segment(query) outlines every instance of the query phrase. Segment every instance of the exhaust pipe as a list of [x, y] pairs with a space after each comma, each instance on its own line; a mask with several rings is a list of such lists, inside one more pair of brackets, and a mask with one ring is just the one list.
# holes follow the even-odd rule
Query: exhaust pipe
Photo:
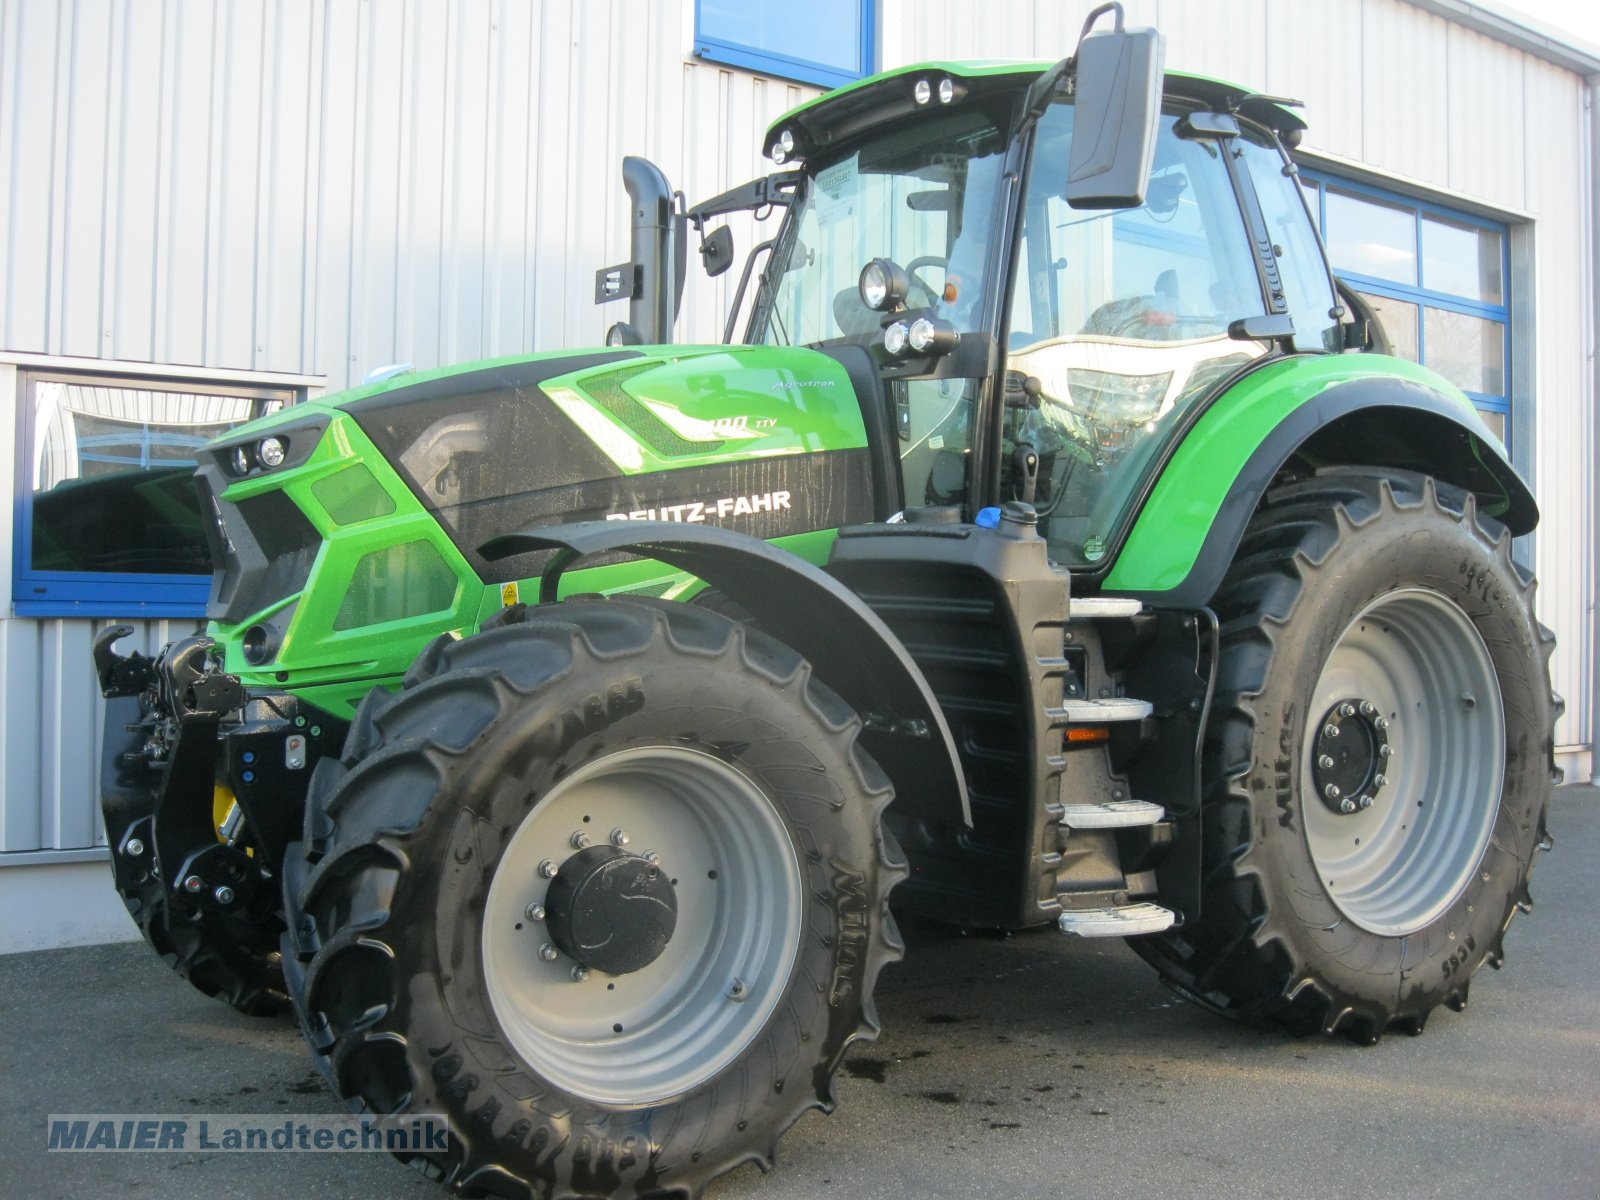
[[627, 155], [623, 161], [624, 184], [631, 203], [630, 262], [596, 272], [596, 304], [628, 297], [630, 314], [626, 324], [613, 326], [606, 339], [610, 344], [661, 344], [670, 343], [686, 277], [687, 217], [662, 170], [645, 158]]

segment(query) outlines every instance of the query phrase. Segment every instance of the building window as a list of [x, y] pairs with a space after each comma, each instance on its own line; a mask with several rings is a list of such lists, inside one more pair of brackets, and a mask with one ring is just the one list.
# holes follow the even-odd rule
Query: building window
[[15, 506], [13, 600], [17, 616], [202, 616], [208, 596], [212, 566], [192, 476], [201, 446], [235, 426], [301, 398], [299, 388], [212, 385], [198, 380], [161, 379], [43, 370], [19, 370], [18, 502]]
[[1507, 292], [1507, 228], [1504, 224], [1317, 172], [1301, 173], [1335, 272], [1372, 304], [1396, 355], [1422, 363], [1460, 387], [1474, 402], [1487, 424], [1509, 448], [1511, 435], [1510, 372], [1510, 310]]
[[813, 0], [799, 6], [767, 0], [696, 0], [696, 55], [704, 59], [829, 88], [836, 87], [864, 77], [875, 70], [877, 0]]

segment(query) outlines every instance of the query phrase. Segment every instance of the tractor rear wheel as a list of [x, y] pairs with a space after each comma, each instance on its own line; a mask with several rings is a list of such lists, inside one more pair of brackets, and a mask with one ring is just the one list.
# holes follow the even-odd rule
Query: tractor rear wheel
[[1437, 1004], [1464, 1007], [1472, 974], [1483, 964], [1501, 965], [1503, 934], [1518, 909], [1532, 906], [1527, 886], [1536, 848], [1549, 845], [1544, 822], [1553, 779], [1553, 723], [1559, 713], [1546, 666], [1554, 641], [1532, 614], [1534, 584], [1511, 562], [1511, 538], [1498, 524], [1478, 517], [1471, 496], [1420, 476], [1334, 471], [1272, 491], [1253, 520], [1214, 603], [1223, 633], [1216, 697], [1206, 741], [1202, 816], [1203, 896], [1200, 917], [1169, 933], [1130, 941], [1180, 993], [1227, 1015], [1372, 1041], [1392, 1026], [1417, 1033]]
[[855, 744], [862, 723], [794, 653], [762, 633], [695, 606], [645, 601], [583, 600], [514, 611], [475, 637], [434, 642], [410, 672], [401, 694], [374, 693], [356, 716], [342, 761], [320, 765], [308, 801], [305, 840], [287, 855], [285, 973], [307, 1036], [334, 1088], [356, 1108], [445, 1115], [450, 1149], [416, 1164], [454, 1188], [549, 1197], [696, 1195], [708, 1180], [747, 1160], [770, 1166], [778, 1137], [809, 1107], [832, 1108], [832, 1077], [849, 1043], [877, 1033], [871, 994], [878, 971], [901, 952], [886, 898], [905, 870], [880, 817], [892, 794], [886, 777]]

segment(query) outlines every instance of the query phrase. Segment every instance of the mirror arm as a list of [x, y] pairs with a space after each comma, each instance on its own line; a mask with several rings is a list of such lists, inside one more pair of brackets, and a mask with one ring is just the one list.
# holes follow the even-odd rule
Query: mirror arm
[[687, 215], [698, 231], [703, 231], [704, 222], [712, 217], [735, 212], [754, 210], [770, 206], [788, 207], [793, 201], [804, 174], [799, 171], [785, 171], [757, 178], [700, 203], [689, 209]]

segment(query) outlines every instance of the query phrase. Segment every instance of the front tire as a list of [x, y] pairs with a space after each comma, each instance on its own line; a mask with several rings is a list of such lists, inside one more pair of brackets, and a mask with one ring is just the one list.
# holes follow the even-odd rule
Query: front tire
[[709, 1179], [747, 1160], [770, 1166], [778, 1137], [809, 1107], [832, 1108], [832, 1077], [849, 1043], [877, 1032], [871, 993], [879, 969], [901, 953], [886, 896], [905, 871], [880, 817], [893, 792], [879, 769], [855, 745], [861, 723], [788, 648], [706, 609], [656, 602], [587, 600], [509, 613], [496, 627], [464, 640], [441, 639], [424, 652], [398, 697], [376, 692], [357, 715], [342, 762], [320, 766], [308, 800], [306, 836], [287, 856], [285, 974], [309, 1040], [334, 1088], [355, 1106], [382, 1112], [443, 1113], [450, 1127], [450, 1150], [418, 1164], [455, 1189], [550, 1197], [696, 1195]]
[[1559, 712], [1545, 666], [1554, 642], [1532, 614], [1533, 584], [1512, 562], [1507, 531], [1478, 517], [1471, 496], [1425, 478], [1337, 471], [1274, 490], [1253, 520], [1213, 605], [1223, 628], [1217, 692], [1204, 754], [1202, 910], [1197, 921], [1131, 943], [1182, 995], [1229, 1016], [1372, 1041], [1392, 1026], [1418, 1033], [1437, 1004], [1465, 1007], [1471, 976], [1482, 964], [1501, 965], [1503, 934], [1518, 910], [1531, 906], [1528, 885], [1535, 849], [1549, 844], [1543, 824], [1553, 780], [1553, 723]]

